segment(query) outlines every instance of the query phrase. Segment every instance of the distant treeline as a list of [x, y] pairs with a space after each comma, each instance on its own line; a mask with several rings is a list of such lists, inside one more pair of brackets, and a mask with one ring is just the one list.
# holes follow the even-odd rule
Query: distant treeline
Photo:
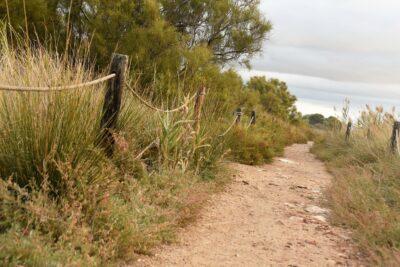
[[333, 128], [340, 127], [341, 123], [339, 119], [333, 116], [328, 117], [324, 117], [324, 115], [316, 113], [316, 114], [303, 115], [303, 119], [306, 121], [311, 125], [317, 127], [324, 127]]

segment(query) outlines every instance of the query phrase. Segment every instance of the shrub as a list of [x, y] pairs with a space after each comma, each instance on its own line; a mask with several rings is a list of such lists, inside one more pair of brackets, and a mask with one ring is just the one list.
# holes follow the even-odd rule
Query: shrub
[[236, 161], [244, 164], [253, 165], [258, 165], [269, 162], [271, 161], [274, 155], [274, 152], [271, 146], [261, 137], [249, 132], [242, 128], [235, 128], [229, 137], [228, 146], [230, 147], [232, 159]]
[[[271, 162], [274, 156], [282, 156], [285, 146], [295, 143], [304, 143], [312, 138], [312, 133], [308, 127], [299, 125], [296, 126], [267, 114], [263, 114], [257, 119], [257, 124], [249, 127], [241, 126], [235, 126], [226, 138], [226, 145], [231, 150], [230, 154], [232, 159], [241, 163], [253, 165], [258, 165]], [[245, 124], [248, 122], [242, 122]]]

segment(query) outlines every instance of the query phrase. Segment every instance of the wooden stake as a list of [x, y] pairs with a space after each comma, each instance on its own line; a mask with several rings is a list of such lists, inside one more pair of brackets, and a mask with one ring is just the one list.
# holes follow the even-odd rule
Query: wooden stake
[[240, 124], [242, 115], [243, 115], [241, 107], [240, 109], [239, 107], [236, 111], [236, 117], [237, 115], [236, 121], [236, 125], [239, 125]]
[[350, 121], [347, 126], [346, 134], [345, 139], [347, 141], [351, 140], [350, 139], [352, 126], [352, 122]]
[[195, 124], [194, 129], [197, 135], [199, 133], [200, 129], [200, 125], [202, 109], [204, 103], [206, 92], [206, 87], [204, 86], [202, 86], [198, 91], [196, 99], [195, 108], [194, 113], [195, 111]]
[[394, 122], [392, 135], [391, 139], [391, 143], [390, 144], [392, 153], [394, 153], [398, 152], [398, 139], [400, 135], [400, 122], [396, 121], [397, 122]]
[[104, 147], [108, 156], [112, 156], [114, 152], [115, 141], [113, 135], [115, 131], [121, 106], [122, 95], [125, 81], [125, 77], [127, 69], [128, 63], [128, 56], [124, 55], [117, 54], [113, 54], [110, 72], [112, 74], [116, 74], [116, 78], [109, 80], [103, 108], [103, 115], [101, 121], [101, 139]]
[[256, 123], [256, 111], [252, 111], [251, 116], [251, 125], [255, 125]]

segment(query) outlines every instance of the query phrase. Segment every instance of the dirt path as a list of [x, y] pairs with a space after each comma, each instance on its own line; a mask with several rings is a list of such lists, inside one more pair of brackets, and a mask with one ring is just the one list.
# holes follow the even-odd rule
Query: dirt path
[[260, 167], [254, 167], [235, 164], [231, 165], [237, 172], [232, 184], [224, 193], [214, 196], [209, 206], [205, 208], [198, 222], [181, 233], [181, 244], [161, 248], [153, 258], [142, 258], [136, 264], [140, 266], [335, 266], [339, 265], [350, 266], [357, 266], [361, 265], [356, 260], [346, 232], [331, 226], [325, 221], [330, 212], [319, 207], [321, 192], [329, 184], [331, 177], [326, 171], [323, 164], [317, 160], [309, 152], [311, 144], [305, 145], [295, 145], [286, 149], [285, 158], [277, 158], [273, 164]]

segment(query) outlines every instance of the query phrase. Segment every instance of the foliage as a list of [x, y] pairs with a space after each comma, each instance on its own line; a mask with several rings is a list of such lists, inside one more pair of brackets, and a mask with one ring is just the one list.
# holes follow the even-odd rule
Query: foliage
[[291, 114], [297, 112], [296, 108], [294, 105], [297, 99], [289, 91], [287, 86], [285, 82], [280, 81], [276, 79], [271, 79], [267, 80], [264, 76], [262, 77], [252, 77], [248, 83], [247, 86], [249, 89], [258, 92], [261, 104], [265, 110], [269, 113], [286, 120], [290, 118]]
[[255, 165], [259, 165], [271, 162], [275, 156], [282, 156], [284, 147], [296, 143], [305, 143], [314, 136], [308, 127], [304, 125], [292, 125], [292, 124], [276, 118], [268, 114], [263, 114], [257, 118], [257, 124], [248, 127], [248, 121], [246, 121], [240, 125], [235, 127], [231, 133], [226, 138], [226, 145], [231, 151], [230, 156], [233, 160], [244, 164]]
[[313, 149], [317, 156], [326, 161], [330, 170], [335, 176], [332, 187], [328, 190], [329, 205], [333, 208], [333, 219], [335, 223], [346, 226], [353, 230], [354, 238], [372, 262], [371, 265], [394, 266], [399, 265], [400, 234], [399, 230], [400, 216], [399, 210], [400, 200], [400, 185], [399, 181], [400, 173], [400, 156], [390, 152], [389, 145], [394, 119], [394, 114], [384, 112], [381, 107], [374, 111], [368, 107], [361, 115], [352, 131], [350, 141], [345, 141], [345, 129], [347, 118], [346, 113], [340, 128], [334, 128], [328, 132], [318, 141]]
[[317, 114], [319, 113], [315, 114], [311, 114], [303, 116], [303, 119], [308, 122], [311, 126], [318, 127], [324, 127], [330, 129], [336, 129], [341, 127], [341, 121], [337, 118], [333, 116], [326, 118], [321, 114]]
[[259, 10], [259, 1], [235, 0], [222, 0], [220, 1], [204, 0], [189, 1], [185, 0], [161, 0], [162, 11], [167, 21], [174, 25], [178, 32], [188, 37], [187, 43], [189, 47], [201, 45], [205, 45], [210, 48], [213, 52], [214, 57], [217, 62], [226, 63], [233, 61], [238, 61], [248, 64], [248, 59], [256, 53], [260, 52], [267, 32], [271, 31], [271, 24], [264, 19]]
[[129, 55], [133, 62], [133, 68], [141, 77], [142, 84], [147, 85], [152, 84], [154, 70], [159, 74], [157, 79], [176, 82], [179, 78], [190, 75], [215, 63], [222, 65], [234, 61], [240, 61], [248, 65], [248, 59], [261, 51], [263, 40], [271, 29], [271, 25], [261, 14], [259, 10], [259, 1], [228, 0], [216, 1], [205, 0], [187, 1], [142, 0], [138, 1], [122, 0], [118, 1], [102, 0], [86, 0], [82, 1], [60, 0], [9, 0], [0, 2], [0, 18], [9, 21], [11, 25], [21, 33], [25, 30], [42, 43], [57, 41], [58, 51], [74, 51], [68, 49], [80, 46], [83, 42], [91, 45], [90, 54], [92, 59], [96, 59], [96, 64], [103, 67], [107, 65], [112, 52], [117, 52]]
[[62, 28], [63, 21], [57, 11], [59, 0], [8, 0], [0, 2], [0, 20], [8, 21], [13, 27], [15, 29], [26, 34], [37, 32], [38, 36], [44, 37], [49, 34], [57, 32], [61, 33], [64, 32], [62, 36], [65, 38], [65, 32]]
[[322, 125], [325, 121], [325, 117], [321, 114], [311, 114], [309, 115], [305, 115], [304, 118], [306, 120], [312, 125], [318, 125], [318, 124]]

